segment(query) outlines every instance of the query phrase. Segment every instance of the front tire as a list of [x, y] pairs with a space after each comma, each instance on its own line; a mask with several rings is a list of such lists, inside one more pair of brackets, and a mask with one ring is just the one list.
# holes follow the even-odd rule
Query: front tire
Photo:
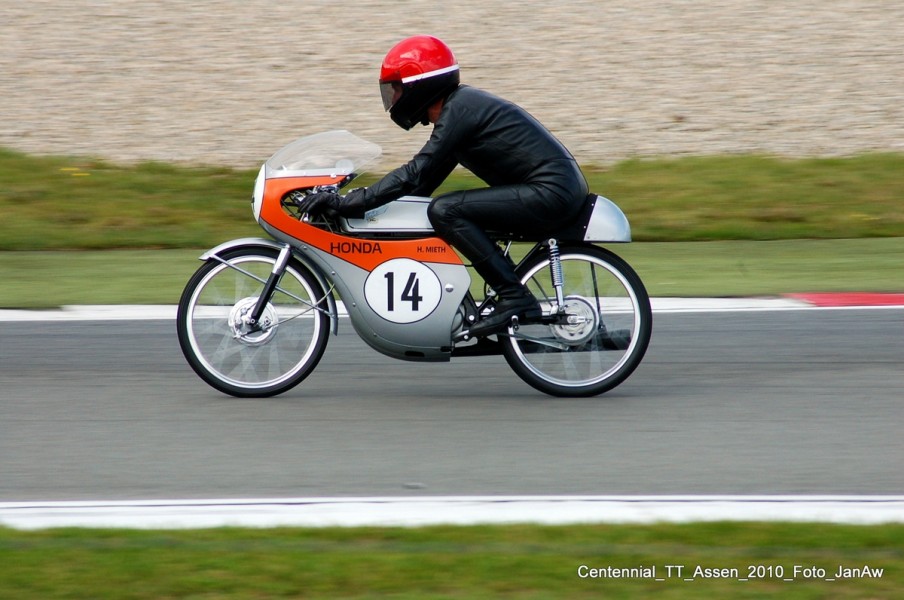
[[648, 347], [652, 329], [652, 313], [648, 295], [638, 275], [627, 263], [610, 251], [594, 246], [568, 246], [560, 248], [564, 277], [565, 315], [556, 319], [550, 317], [557, 304], [550, 273], [548, 256], [540, 253], [517, 268], [522, 281], [538, 299], [546, 319], [544, 323], [522, 325], [516, 332], [510, 328], [507, 336], [501, 336], [503, 355], [510, 366], [526, 383], [539, 390], [555, 396], [582, 397], [599, 395], [612, 389], [624, 381], [639, 365]]
[[276, 261], [279, 252], [265, 248], [239, 248], [219, 255], [229, 265], [212, 258], [201, 266], [188, 283], [182, 295], [177, 312], [177, 332], [182, 351], [193, 370], [206, 382], [219, 391], [238, 397], [265, 397], [280, 394], [294, 387], [311, 373], [323, 355], [329, 335], [329, 317], [318, 304], [326, 294], [307, 268], [294, 258], [290, 260], [277, 288], [260, 319], [262, 328], [249, 327], [243, 319], [253, 308]]

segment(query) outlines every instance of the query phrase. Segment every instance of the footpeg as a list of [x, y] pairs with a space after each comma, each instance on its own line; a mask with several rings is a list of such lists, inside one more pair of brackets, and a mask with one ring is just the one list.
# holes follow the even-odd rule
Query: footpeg
[[467, 341], [471, 339], [470, 330], [464, 330], [459, 332], [453, 336], [453, 342]]

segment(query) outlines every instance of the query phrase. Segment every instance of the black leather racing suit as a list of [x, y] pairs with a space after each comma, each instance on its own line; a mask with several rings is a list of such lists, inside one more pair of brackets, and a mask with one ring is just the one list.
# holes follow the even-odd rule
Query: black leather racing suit
[[438, 235], [461, 251], [476, 267], [499, 249], [486, 235], [486, 230], [542, 235], [570, 222], [578, 213], [588, 194], [587, 183], [574, 157], [543, 125], [517, 105], [475, 88], [461, 85], [447, 97], [429, 140], [411, 161], [388, 174], [366, 190], [364, 204], [369, 209], [407, 195], [430, 196], [459, 163], [488, 184], [489, 188], [453, 192], [434, 198], [427, 215]]

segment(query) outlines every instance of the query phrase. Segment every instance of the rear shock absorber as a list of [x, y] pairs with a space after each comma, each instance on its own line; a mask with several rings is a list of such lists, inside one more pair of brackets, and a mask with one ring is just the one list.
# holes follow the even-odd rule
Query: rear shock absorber
[[561, 313], [564, 309], [564, 294], [563, 290], [564, 282], [564, 276], [559, 247], [556, 238], [550, 238], [548, 241], [549, 255], [549, 264], [552, 283], [555, 290], [557, 306], [552, 314]]

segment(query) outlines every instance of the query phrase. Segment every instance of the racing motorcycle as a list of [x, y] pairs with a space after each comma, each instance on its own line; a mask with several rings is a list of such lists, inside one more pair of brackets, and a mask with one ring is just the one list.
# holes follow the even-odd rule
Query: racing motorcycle
[[407, 361], [448, 361], [453, 358], [501, 354], [518, 376], [534, 388], [554, 396], [594, 396], [610, 390], [625, 380], [641, 362], [651, 338], [652, 316], [648, 294], [636, 272], [620, 257], [597, 244], [630, 242], [631, 234], [626, 216], [612, 201], [592, 194], [581, 213], [569, 227], [538, 240], [503, 231], [490, 233], [516, 266], [516, 271], [541, 304], [542, 316], [523, 323], [514, 317], [504, 332], [476, 339], [468, 334], [470, 326], [493, 309], [495, 294], [484, 284], [472, 281], [471, 271], [452, 247], [435, 235], [426, 214], [430, 198], [404, 197], [354, 218], [303, 215], [297, 205], [309, 193], [343, 188], [382, 153], [380, 147], [345, 131], [333, 131], [300, 138], [273, 154], [260, 169], [252, 192], [253, 217], [272, 238], [245, 238], [225, 242], [199, 256], [203, 263], [189, 280], [178, 305], [177, 336], [188, 363], [203, 380], [221, 392], [240, 397], [265, 397], [283, 393], [300, 383], [314, 370], [325, 351], [330, 333], [336, 336], [343, 313], [362, 340], [380, 353]]

